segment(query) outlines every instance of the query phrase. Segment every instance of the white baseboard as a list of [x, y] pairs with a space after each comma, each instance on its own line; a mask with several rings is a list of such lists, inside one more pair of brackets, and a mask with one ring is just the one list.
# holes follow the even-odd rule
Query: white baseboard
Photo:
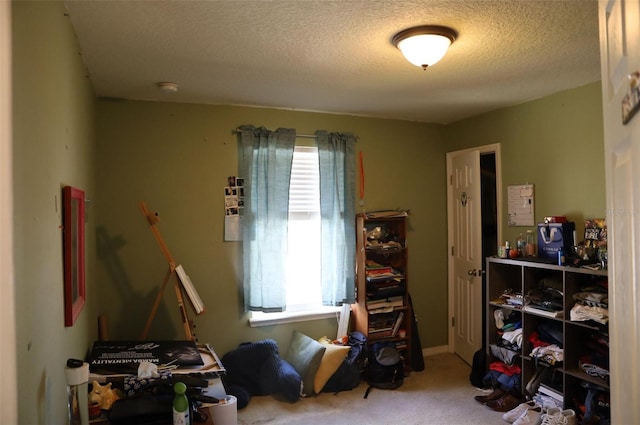
[[431, 347], [422, 349], [423, 356], [429, 356], [439, 354], [448, 353], [449, 351], [448, 346], [446, 345], [445, 346]]

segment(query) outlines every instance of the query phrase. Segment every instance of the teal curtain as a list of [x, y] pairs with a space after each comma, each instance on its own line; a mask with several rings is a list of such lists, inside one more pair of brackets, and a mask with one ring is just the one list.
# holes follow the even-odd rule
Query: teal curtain
[[333, 306], [354, 302], [355, 288], [355, 157], [355, 138], [349, 134], [331, 133], [324, 131], [316, 131], [316, 139], [319, 155], [321, 224], [322, 228], [321, 269], [322, 301], [324, 305]]
[[275, 131], [249, 126], [239, 127], [242, 156], [242, 176], [245, 180], [245, 203], [243, 219], [243, 255], [244, 271], [243, 282], [245, 309], [256, 311], [283, 311], [286, 306], [286, 266], [288, 209], [291, 168], [296, 137], [294, 129], [279, 129]]

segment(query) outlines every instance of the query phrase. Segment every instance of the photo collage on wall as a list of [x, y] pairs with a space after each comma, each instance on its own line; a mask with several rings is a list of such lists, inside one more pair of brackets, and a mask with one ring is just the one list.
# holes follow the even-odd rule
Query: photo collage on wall
[[227, 179], [227, 185], [224, 189], [225, 209], [225, 216], [236, 216], [242, 214], [242, 208], [244, 208], [244, 179], [234, 176], [229, 176]]

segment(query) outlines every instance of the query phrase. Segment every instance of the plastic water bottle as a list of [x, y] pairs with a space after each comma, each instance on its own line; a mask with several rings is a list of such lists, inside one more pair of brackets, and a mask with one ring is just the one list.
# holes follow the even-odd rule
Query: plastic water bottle
[[189, 403], [187, 397], [185, 393], [187, 388], [183, 382], [176, 382], [173, 387], [175, 395], [173, 403], [173, 425], [190, 425], [189, 407]]
[[563, 266], [561, 265], [565, 265], [565, 256], [564, 249], [562, 248], [560, 248], [557, 253], [558, 257], [558, 261], [557, 264]]
[[520, 233], [516, 240], [516, 248], [520, 257], [522, 257], [526, 255], [525, 249], [526, 243], [526, 239], [524, 238], [522, 233]]

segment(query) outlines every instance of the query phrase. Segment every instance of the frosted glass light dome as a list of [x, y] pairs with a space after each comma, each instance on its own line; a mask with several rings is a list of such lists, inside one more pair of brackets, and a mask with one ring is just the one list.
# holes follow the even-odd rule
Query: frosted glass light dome
[[432, 26], [422, 26], [408, 29], [401, 32], [394, 36], [392, 42], [403, 54], [408, 61], [413, 64], [426, 70], [427, 66], [432, 66], [443, 58], [449, 47], [455, 39], [457, 35], [454, 31], [446, 27]]

